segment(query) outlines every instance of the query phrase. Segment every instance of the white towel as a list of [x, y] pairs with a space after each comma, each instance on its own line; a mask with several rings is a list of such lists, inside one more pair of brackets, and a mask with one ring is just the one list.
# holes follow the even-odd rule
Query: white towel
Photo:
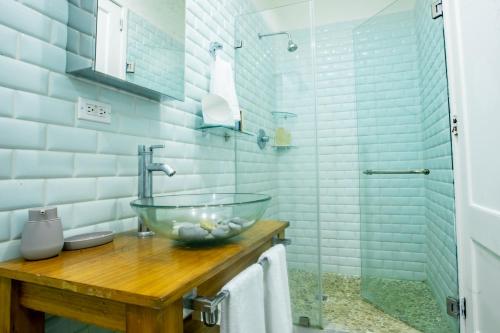
[[234, 121], [240, 121], [240, 109], [238, 99], [236, 93], [236, 89], [234, 79], [234, 74], [230, 63], [217, 56], [215, 60], [212, 64], [211, 69], [210, 94], [217, 95], [224, 99], [229, 105]]
[[267, 258], [268, 262], [264, 267], [264, 288], [266, 327], [266, 333], [292, 333], [293, 327], [288, 277], [286, 257], [286, 250], [284, 246], [280, 244], [273, 247], [262, 254], [259, 259]]
[[240, 273], [221, 289], [229, 292], [229, 296], [222, 303], [221, 326], [220, 333], [266, 333], [265, 323], [264, 304], [263, 270], [259, 264], [254, 264], [249, 267]]

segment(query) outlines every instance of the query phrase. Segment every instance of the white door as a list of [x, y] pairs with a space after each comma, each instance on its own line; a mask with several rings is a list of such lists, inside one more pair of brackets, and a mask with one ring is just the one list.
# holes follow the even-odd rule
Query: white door
[[125, 17], [125, 11], [117, 2], [110, 0], [98, 0], [98, 7], [97, 31], [96, 54], [96, 63], [95, 70], [122, 79], [125, 79], [126, 67], [126, 40]]
[[453, 141], [456, 197], [459, 262], [459, 269], [461, 296], [466, 298], [467, 306], [466, 320], [462, 319], [462, 331], [467, 332], [495, 333], [500, 332], [500, 140], [500, 0], [444, 0], [445, 20], [451, 111], [458, 118], [458, 135], [453, 137]]

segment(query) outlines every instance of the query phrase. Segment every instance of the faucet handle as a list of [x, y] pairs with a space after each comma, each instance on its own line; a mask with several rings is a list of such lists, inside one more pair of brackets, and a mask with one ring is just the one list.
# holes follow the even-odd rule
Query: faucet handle
[[151, 145], [149, 148], [149, 149], [152, 153], [154, 149], [158, 149], [165, 148], [165, 145], [163, 144], [160, 144], [156, 145]]

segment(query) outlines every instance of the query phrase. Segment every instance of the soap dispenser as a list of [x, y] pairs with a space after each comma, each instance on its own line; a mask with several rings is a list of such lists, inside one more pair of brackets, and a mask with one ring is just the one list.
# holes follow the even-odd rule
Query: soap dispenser
[[21, 253], [24, 258], [28, 260], [38, 260], [53, 257], [59, 254], [62, 249], [64, 243], [62, 223], [60, 219], [57, 215], [57, 208], [53, 207], [49, 207], [45, 208], [37, 208], [29, 210], [29, 219], [27, 223], [25, 223], [21, 239]]

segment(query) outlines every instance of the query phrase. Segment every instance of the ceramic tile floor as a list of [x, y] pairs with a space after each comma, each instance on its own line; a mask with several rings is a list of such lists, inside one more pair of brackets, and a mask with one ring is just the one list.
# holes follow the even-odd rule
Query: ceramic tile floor
[[[371, 296], [377, 298], [378, 302], [385, 303], [384, 308], [402, 320], [393, 317], [361, 298], [361, 283], [359, 277], [348, 277], [330, 273], [323, 273], [323, 292], [328, 298], [323, 304], [323, 315], [326, 328], [321, 332], [338, 333], [447, 333], [456, 331], [449, 327], [447, 321], [442, 317], [430, 290], [425, 283], [421, 282], [379, 279], [371, 281], [370, 290], [374, 291]], [[314, 274], [298, 270], [290, 272], [290, 282], [294, 307], [294, 312], [303, 315], [314, 316], [314, 309], [317, 303], [313, 295], [317, 281]], [[314, 330], [300, 330], [296, 332], [304, 333], [315, 332]], [[417, 328], [408, 326], [403, 320], [410, 323]]]

